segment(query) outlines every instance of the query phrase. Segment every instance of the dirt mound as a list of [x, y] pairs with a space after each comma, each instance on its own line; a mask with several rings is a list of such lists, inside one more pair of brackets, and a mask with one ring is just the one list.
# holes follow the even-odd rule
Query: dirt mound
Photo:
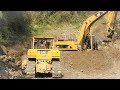
[[112, 68], [113, 68], [113, 62], [115, 61], [119, 61], [120, 56], [120, 52], [116, 49], [114, 49], [108, 48], [110, 49], [106, 49], [98, 51], [86, 51], [80, 52], [82, 51], [70, 52], [62, 52], [62, 55], [60, 56], [63, 56], [63, 66], [66, 68], [76, 70], [79, 72], [81, 72], [85, 74], [99, 74], [104, 73], [108, 71]]

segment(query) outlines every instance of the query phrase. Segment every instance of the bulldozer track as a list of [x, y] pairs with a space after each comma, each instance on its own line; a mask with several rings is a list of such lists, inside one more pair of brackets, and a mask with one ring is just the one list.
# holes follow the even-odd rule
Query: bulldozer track
[[28, 61], [25, 71], [26, 74], [29, 75], [35, 75], [35, 61]]
[[52, 73], [52, 77], [55, 78], [57, 77], [60, 78], [62, 77], [62, 74], [57, 72], [60, 71], [61, 73], [61, 64], [60, 60], [57, 61], [52, 61], [52, 67], [53, 65], [52, 71], [53, 69], [54, 73]]

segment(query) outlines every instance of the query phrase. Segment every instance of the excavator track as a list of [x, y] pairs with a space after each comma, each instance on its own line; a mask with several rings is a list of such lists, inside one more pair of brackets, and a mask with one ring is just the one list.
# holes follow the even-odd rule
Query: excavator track
[[35, 61], [28, 61], [27, 64], [25, 71], [26, 75], [33, 76], [35, 76]]
[[52, 67], [53, 65], [52, 69], [53, 73], [52, 71], [52, 77], [55, 78], [62, 78], [61, 67], [61, 65], [60, 60], [58, 61], [52, 61]]

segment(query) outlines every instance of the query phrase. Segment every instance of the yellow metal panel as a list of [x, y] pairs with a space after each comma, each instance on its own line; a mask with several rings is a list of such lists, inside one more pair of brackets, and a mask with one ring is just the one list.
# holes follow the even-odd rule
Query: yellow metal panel
[[114, 29], [114, 25], [117, 13], [117, 11], [108, 11], [107, 24], [106, 23], [107, 31], [109, 30], [113, 30]]
[[52, 56], [52, 58], [60, 58], [60, 51], [58, 50], [51, 50]]
[[[36, 55], [36, 59], [39, 60], [51, 60], [52, 59], [52, 55], [51, 50], [38, 50]], [[41, 51], [46, 51], [48, 53], [43, 54], [42, 55]]]
[[37, 50], [35, 49], [29, 49], [27, 53], [28, 58], [36, 58]]
[[58, 45], [67, 45], [71, 47], [72, 48], [59, 48], [59, 50], [78, 50], [78, 48], [76, 44], [76, 42], [72, 41], [59, 41], [55, 42], [56, 47]]

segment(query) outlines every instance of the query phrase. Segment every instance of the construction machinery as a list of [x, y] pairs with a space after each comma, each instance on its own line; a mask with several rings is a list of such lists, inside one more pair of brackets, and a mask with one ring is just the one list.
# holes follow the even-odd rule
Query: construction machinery
[[27, 59], [28, 57], [27, 61], [23, 61], [22, 65], [23, 63], [22, 67], [27, 75], [35, 75], [37, 78], [38, 74], [39, 76], [45, 74], [51, 74], [53, 78], [54, 77], [62, 77], [61, 71], [60, 68], [60, 51], [57, 49], [55, 49], [54, 44], [54, 37], [46, 37], [34, 36], [32, 39], [32, 43], [31, 47], [32, 45], [31, 49], [28, 50], [27, 55]]
[[99, 19], [103, 16], [108, 13], [107, 21], [106, 26], [106, 30], [108, 33], [107, 32], [106, 37], [111, 38], [112, 38], [112, 37], [114, 33], [114, 24], [117, 12], [115, 11], [100, 11], [95, 14], [91, 16], [85, 21], [84, 22], [79, 33], [76, 43], [75, 41], [68, 41], [70, 40], [66, 41], [64, 40], [60, 41], [62, 40], [57, 40], [55, 43], [55, 47], [56, 47], [60, 50], [79, 50], [83, 49], [81, 50], [88, 49], [98, 49], [97, 44], [97, 42], [94, 35], [93, 36], [91, 30], [90, 32], [90, 27]]

